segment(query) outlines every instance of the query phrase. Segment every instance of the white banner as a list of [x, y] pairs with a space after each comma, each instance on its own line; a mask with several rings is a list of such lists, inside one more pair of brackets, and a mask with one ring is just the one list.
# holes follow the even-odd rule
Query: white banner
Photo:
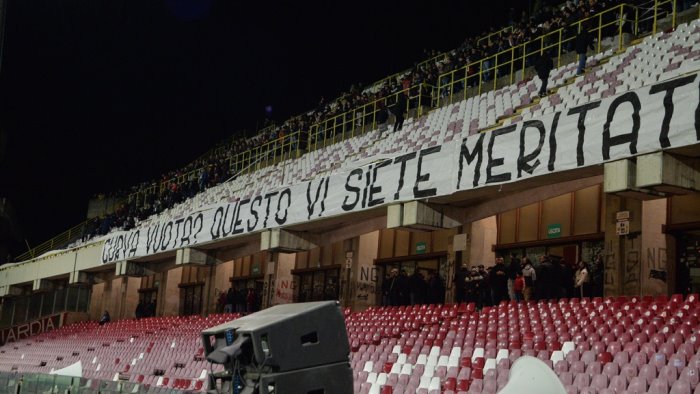
[[101, 261], [107, 263], [144, 256], [254, 232], [363, 210], [392, 203], [448, 195], [457, 191], [510, 182], [526, 178], [593, 165], [655, 151], [694, 144], [700, 142], [700, 90], [696, 73], [597, 101], [590, 102], [532, 120], [525, 121], [488, 132], [474, 135], [457, 142], [446, 143], [327, 177], [320, 178], [231, 203], [206, 206], [184, 217], [128, 231], [116, 232], [105, 241]]

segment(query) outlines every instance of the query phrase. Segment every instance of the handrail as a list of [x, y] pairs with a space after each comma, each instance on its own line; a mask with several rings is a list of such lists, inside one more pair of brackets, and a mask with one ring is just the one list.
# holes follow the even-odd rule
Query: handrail
[[490, 40], [492, 36], [498, 35], [499, 37], [503, 35], [503, 33], [509, 32], [513, 32], [514, 28], [511, 24], [511, 26], [507, 26], [495, 32], [490, 33], [478, 39], [477, 40], [477, 44], [478, 44], [484, 40]]
[[[579, 31], [582, 25], [588, 20], [598, 20], [598, 26], [589, 30], [598, 34], [597, 46], [600, 52], [603, 28], [617, 25], [618, 49], [623, 47], [622, 37], [623, 23], [633, 22], [632, 31], [636, 33], [639, 23], [639, 7], [623, 3], [592, 16], [578, 21], [565, 28], [558, 29], [531, 40], [446, 73], [439, 75], [437, 88], [424, 83], [379, 99], [311, 125], [308, 130], [299, 130], [243, 152], [238, 153], [228, 158], [228, 167], [231, 174], [240, 174], [250, 169], [258, 169], [279, 161], [296, 157], [304, 152], [320, 148], [352, 137], [376, 126], [378, 112], [385, 110], [390, 98], [405, 92], [409, 93], [407, 108], [416, 108], [419, 117], [424, 107], [436, 108], [442, 105], [441, 100], [448, 96], [445, 92], [449, 87], [451, 97], [454, 93], [454, 87], [459, 83], [467, 83], [478, 77], [478, 89], [476, 94], [481, 94], [484, 84], [483, 77], [486, 73], [495, 72], [504, 65], [510, 69], [509, 84], [513, 83], [516, 62], [520, 63], [519, 69], [525, 72], [527, 56], [557, 47], [557, 62], [560, 66], [563, 45], [571, 41], [576, 37], [563, 37], [564, 30], [574, 27]], [[61, 243], [60, 241], [75, 235], [78, 229], [97, 219], [92, 219], [78, 225], [21, 255], [17, 256], [16, 261], [33, 258]], [[180, 183], [185, 180], [192, 180], [203, 168], [199, 168], [164, 182], [152, 184], [143, 191], [132, 193], [129, 197], [129, 201], [138, 200], [139, 194], [161, 192], [166, 185], [174, 181]], [[654, 16], [652, 30], [656, 32], [658, 21], [659, 7], [667, 4], [671, 5], [672, 24], [675, 29], [677, 8], [675, 0], [654, 0]], [[619, 16], [603, 24], [603, 15], [620, 10]], [[635, 16], [630, 19], [624, 18], [626, 7], [631, 8]], [[484, 62], [494, 60], [494, 65], [484, 69]], [[497, 85], [498, 78], [495, 74], [492, 78], [494, 89]], [[424, 64], [447, 54], [442, 54], [419, 64]], [[479, 67], [477, 72], [469, 74], [468, 69]], [[500, 61], [503, 55], [510, 55], [510, 60]], [[557, 41], [545, 43], [551, 37], [557, 37]], [[464, 98], [467, 99], [467, 88], [463, 87]], [[462, 72], [464, 77], [455, 78], [456, 74]], [[528, 52], [528, 45], [536, 48]], [[443, 82], [445, 78], [450, 78], [449, 82]], [[522, 52], [516, 57], [518, 51]]]
[[26, 252], [19, 255], [13, 260], [17, 261], [23, 261], [35, 258], [46, 252], [69, 243], [87, 234], [86, 234], [85, 230], [89, 225], [97, 222], [99, 218], [92, 218], [74, 226], [69, 229], [50, 239], [33, 248], [31, 248]]
[[[467, 98], [467, 86], [477, 88], [477, 95], [481, 93], [487, 82], [496, 90], [499, 70], [508, 69], [509, 84], [513, 84], [516, 70], [524, 73], [526, 66], [526, 59], [530, 56], [557, 48], [557, 66], [560, 66], [563, 45], [574, 40], [575, 36], [564, 38], [564, 32], [575, 28], [578, 33], [583, 26], [588, 21], [594, 20], [598, 22], [597, 26], [588, 31], [597, 33], [597, 51], [600, 51], [602, 43], [602, 31], [607, 27], [617, 25], [618, 49], [622, 49], [622, 30], [624, 23], [632, 21], [624, 18], [625, 7], [636, 8], [633, 6], [623, 3], [586, 18], [580, 20], [566, 27], [557, 29], [526, 42], [470, 63], [457, 69], [441, 74], [438, 78], [438, 94], [436, 107], [441, 106], [441, 98], [448, 96], [452, 97], [455, 92], [455, 88], [460, 88], [463, 93], [463, 99]], [[603, 22], [604, 15], [619, 12], [619, 17], [613, 18], [607, 22]]]

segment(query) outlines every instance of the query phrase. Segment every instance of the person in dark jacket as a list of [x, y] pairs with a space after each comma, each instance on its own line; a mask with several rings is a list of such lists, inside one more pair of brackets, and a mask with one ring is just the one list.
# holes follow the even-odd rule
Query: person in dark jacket
[[401, 301], [401, 286], [399, 277], [399, 273], [397, 268], [392, 268], [390, 272], [390, 277], [386, 280], [388, 281], [387, 292], [389, 303], [389, 305], [394, 306], [399, 306]]
[[593, 39], [592, 35], [588, 32], [588, 27], [584, 25], [581, 28], [581, 30], [575, 38], [575, 49], [577, 54], [579, 58], [579, 62], [577, 70], [577, 75], [583, 74], [586, 64], [587, 55], [586, 53], [589, 47], [594, 50], [593, 43]]
[[398, 283], [400, 295], [400, 305], [410, 305], [410, 281], [407, 274], [405, 270], [400, 270]]
[[230, 287], [227, 293], [226, 298], [226, 303], [224, 309], [224, 313], [232, 313], [234, 310], [234, 306], [236, 302], [236, 291], [232, 288], [234, 287]]
[[145, 307], [143, 302], [144, 301], [140, 300], [137, 305], [135, 312], [135, 317], [137, 320], [143, 318], [144, 316], [145, 311]]
[[562, 259], [560, 261], [562, 283], [561, 281], [560, 297], [570, 298], [574, 296], [574, 271], [569, 263]]
[[493, 305], [496, 306], [503, 300], [505, 300], [507, 296], [507, 270], [504, 263], [504, 259], [500, 256], [496, 258], [496, 263], [492, 270], [490, 274], [490, 280], [492, 293]]
[[522, 274], [522, 270], [520, 264], [520, 260], [515, 253], [511, 253], [510, 258], [510, 263], [508, 267], [508, 295], [511, 300], [516, 300], [514, 289], [514, 282], [518, 275], [518, 274]]
[[394, 132], [399, 131], [402, 129], [404, 121], [404, 114], [406, 110], [407, 104], [406, 92], [402, 92], [397, 95], [397, 100], [395, 104], [392, 108], [392, 112], [396, 118], [393, 130]]
[[100, 326], [105, 324], [111, 321], [111, 318], [109, 312], [105, 310], [99, 321], [99, 324]]
[[432, 304], [444, 304], [445, 300], [445, 286], [442, 278], [438, 272], [433, 271], [430, 274], [428, 282], [428, 302]]
[[155, 317], [156, 302], [155, 298], [148, 303], [145, 304], [144, 311], [144, 317]]
[[427, 283], [424, 278], [422, 274], [416, 269], [413, 274], [409, 277], [410, 299], [411, 305], [417, 305], [425, 303], [425, 299], [427, 288]]
[[455, 303], [461, 303], [466, 301], [466, 278], [469, 274], [469, 272], [466, 265], [462, 265], [455, 273], [454, 281], [455, 289]]
[[535, 62], [534, 67], [538, 76], [542, 83], [538, 94], [540, 98], [541, 97], [545, 97], [547, 94], [547, 88], [550, 71], [554, 68], [552, 58], [545, 53], [547, 52], [542, 52]]

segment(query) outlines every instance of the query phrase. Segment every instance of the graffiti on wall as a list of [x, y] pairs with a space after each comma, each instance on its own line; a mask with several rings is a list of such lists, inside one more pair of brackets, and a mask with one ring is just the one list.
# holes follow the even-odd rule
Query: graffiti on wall
[[368, 302], [372, 301], [371, 298], [377, 293], [377, 288], [379, 269], [373, 266], [360, 266], [358, 276], [356, 280], [350, 282], [350, 298], [353, 300]]
[[646, 263], [649, 274], [648, 278], [666, 282], [667, 278], [667, 252], [666, 248], [658, 247], [659, 248], [654, 247], [646, 249]]
[[626, 252], [625, 260], [623, 285], [625, 294], [639, 294], [641, 284], [640, 279], [641, 268], [640, 263], [640, 252], [636, 250], [630, 250]]
[[293, 303], [293, 295], [296, 288], [296, 282], [292, 279], [284, 279], [277, 281], [275, 293], [276, 299], [277, 304], [284, 303]]
[[614, 249], [612, 240], [605, 242], [604, 257], [604, 288], [605, 294], [613, 294], [617, 292], [617, 273], [618, 275], [617, 269], [618, 265], [617, 260], [617, 255]]

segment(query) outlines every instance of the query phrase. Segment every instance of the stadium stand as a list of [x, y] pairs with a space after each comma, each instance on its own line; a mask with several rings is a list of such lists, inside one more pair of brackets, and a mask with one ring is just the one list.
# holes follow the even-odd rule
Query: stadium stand
[[284, 160], [256, 171], [240, 175], [229, 182], [214, 187], [143, 221], [138, 225], [147, 225], [152, 222], [181, 216], [197, 207], [227, 200], [246, 199], [271, 189], [336, 173], [344, 169], [379, 160], [390, 154], [414, 152], [424, 147], [438, 145], [495, 127], [498, 119], [511, 114], [502, 124], [506, 125], [572, 107], [578, 104], [681, 75], [698, 67], [700, 56], [700, 21], [696, 20], [689, 25], [682, 24], [672, 33], [661, 32], [647, 38], [641, 43], [627, 48], [623, 53], [614, 55], [611, 49], [593, 56], [589, 61], [589, 72], [582, 76], [575, 76], [576, 61], [553, 70], [551, 87], [558, 91], [536, 103], [531, 102], [541, 82], [535, 78], [520, 85], [516, 84], [440, 107], [424, 116], [408, 118], [402, 131], [388, 134], [379, 129], [311, 151], [298, 158]]
[[[495, 393], [508, 382], [508, 370], [522, 354], [537, 357], [551, 367], [570, 393], [698, 393], [700, 308], [697, 294], [665, 296], [675, 291], [655, 267], [649, 278], [663, 277], [664, 287], [650, 295], [558, 299], [520, 302], [505, 301], [491, 307], [475, 303], [401, 306], [362, 306], [345, 309], [356, 394], [410, 393]], [[270, 141], [245, 157], [237, 156], [234, 178], [214, 185], [132, 224], [137, 230], [162, 221], [175, 221], [209, 204], [245, 200], [260, 194], [367, 165], [494, 130], [499, 127], [533, 119], [700, 70], [700, 20], [674, 25], [675, 29], [656, 32], [631, 41], [629, 46], [621, 48], [622, 37], [602, 42], [589, 59], [585, 75], [576, 76], [576, 59], [557, 53], [558, 66], [550, 73], [550, 95], [541, 99], [536, 95], [540, 82], [536, 77], [513, 80], [515, 73], [485, 81], [481, 71], [455, 79], [453, 70], [448, 72], [449, 80], [431, 90], [410, 92], [409, 115], [402, 130], [393, 133], [374, 117], [382, 108], [365, 106], [361, 115], [351, 111], [312, 125], [307, 132], [308, 149], [300, 149], [299, 140]], [[101, 326], [93, 322], [81, 322], [0, 346], [0, 386], [14, 388], [23, 376], [25, 388], [59, 384], [42, 375], [80, 360], [86, 375], [77, 384], [86, 391], [120, 392], [207, 391], [209, 366], [202, 358], [199, 331], [237, 317], [234, 313], [202, 316], [167, 316], [130, 320], [124, 312], [119, 319]], [[250, 268], [257, 262], [259, 268], [272, 257], [217, 257], [220, 261], [230, 261], [231, 272], [207, 271], [208, 277], [195, 269], [187, 271], [187, 281], [168, 286], [178, 288], [206, 282], [209, 295], [220, 289], [214, 276], [222, 274], [226, 287], [235, 280], [247, 281], [264, 276]], [[124, 293], [160, 292], [158, 299], [166, 298], [150, 272], [138, 273], [138, 292], [127, 281], [100, 286], [106, 297], [115, 297], [116, 288]], [[380, 305], [380, 280], [363, 288], [355, 282], [331, 295], [335, 298], [366, 291]], [[321, 267], [325, 252], [317, 251], [318, 266], [314, 268], [306, 250], [308, 262], [304, 267], [293, 265], [297, 275], [338, 266]], [[75, 242], [70, 246], [82, 251], [108, 237]], [[640, 284], [628, 293], [643, 294], [641, 269], [627, 284]], [[42, 286], [43, 276], [33, 272], [32, 282], [22, 284], [33, 291]], [[330, 259], [347, 258], [346, 249], [336, 248], [327, 253]], [[165, 266], [175, 259], [172, 253], [153, 262]], [[402, 256], [393, 253], [399, 243], [391, 243], [388, 261]], [[372, 244], [376, 261], [385, 243]], [[171, 315], [183, 309], [175, 301], [168, 311]], [[596, 224], [593, 239], [600, 241], [601, 223]], [[550, 46], [559, 50], [567, 43], [561, 39]], [[415, 261], [421, 260], [416, 242], [416, 254], [405, 252]], [[309, 287], [326, 286], [314, 277]], [[513, 250], [506, 241], [498, 252]], [[224, 254], [240, 245], [227, 243]], [[600, 187], [591, 199], [602, 200]], [[170, 280], [167, 270], [159, 279]], [[525, 63], [525, 56], [510, 61]], [[71, 271], [72, 281], [80, 270]], [[59, 275], [47, 272], [48, 279]]]
[[364, 312], [352, 314], [347, 319], [348, 331], [351, 341], [356, 393], [495, 393], [507, 384], [510, 364], [523, 355], [537, 357], [553, 368], [569, 393], [698, 393], [699, 342], [697, 337], [698, 319], [700, 312], [697, 295], [689, 295], [685, 300], [678, 294], [669, 299], [665, 297], [574, 298], [526, 303], [504, 302], [496, 307], [476, 311], [474, 305], [426, 305], [410, 307], [371, 308]]
[[[205, 378], [212, 368], [204, 359], [200, 333], [204, 329], [237, 318], [237, 314], [219, 314], [206, 317], [192, 316], [145, 318], [137, 320], [121, 320], [100, 326], [97, 322], [81, 322], [4, 346], [0, 351], [0, 371], [19, 373], [49, 373], [80, 361], [83, 369], [83, 377], [80, 386], [87, 390], [116, 390], [117, 383], [132, 382], [128, 389], [142, 385], [147, 386], [197, 391], [206, 389], [207, 382]], [[213, 372], [221, 370], [220, 366], [214, 366]], [[127, 392], [127, 387], [118, 388]]]
[[[475, 304], [420, 305], [396, 307], [371, 307], [362, 312], [345, 311], [356, 393], [495, 393], [507, 384], [509, 368], [521, 355], [538, 357], [556, 372], [568, 393], [698, 393], [700, 365], [698, 332], [700, 317], [700, 304], [697, 293], [686, 296], [577, 298], [532, 302], [507, 302], [477, 310]], [[127, 388], [152, 392], [165, 389], [205, 391], [210, 367], [204, 360], [199, 334], [202, 329], [235, 319], [238, 315], [221, 314], [208, 316], [168, 317], [116, 321], [99, 327], [95, 322], [77, 323], [0, 348], [0, 383], [18, 381], [7, 377], [53, 371], [81, 360], [85, 374], [79, 385], [84, 388], [110, 390], [106, 381], [116, 382], [120, 379], [134, 383]]]

